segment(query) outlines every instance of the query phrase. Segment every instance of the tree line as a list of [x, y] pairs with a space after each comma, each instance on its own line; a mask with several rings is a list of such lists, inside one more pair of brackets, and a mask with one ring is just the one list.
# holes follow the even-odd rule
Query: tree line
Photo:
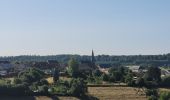
[[[114, 66], [125, 65], [131, 65], [133, 64], [146, 66], [150, 65], [159, 66], [170, 66], [170, 54], [164, 54], [162, 55], [130, 55], [124, 56], [126, 55], [117, 56], [105, 55], [101, 55], [95, 56], [96, 63], [99, 64], [106, 63], [110, 64]], [[15, 62], [29, 62], [33, 61], [38, 62], [50, 60], [57, 60], [57, 61], [62, 63], [66, 63], [68, 62], [70, 58], [74, 58], [79, 61], [86, 61], [91, 59], [91, 56], [83, 55], [85, 56], [75, 55], [56, 55], [42, 56], [38, 56], [32, 55], [30, 56], [27, 55], [23, 56], [14, 56], [4, 57], [0, 57], [0, 60], [3, 60]]]

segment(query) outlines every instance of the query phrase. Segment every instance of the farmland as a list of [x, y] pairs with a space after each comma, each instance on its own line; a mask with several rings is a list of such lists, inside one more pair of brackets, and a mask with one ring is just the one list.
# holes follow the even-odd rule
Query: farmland
[[140, 95], [137, 95], [135, 89], [136, 88], [126, 87], [90, 87], [88, 88], [89, 90], [89, 94], [96, 97], [101, 100], [126, 100], [124, 99], [129, 100], [146, 100], [147, 98], [143, 95], [144, 96]]

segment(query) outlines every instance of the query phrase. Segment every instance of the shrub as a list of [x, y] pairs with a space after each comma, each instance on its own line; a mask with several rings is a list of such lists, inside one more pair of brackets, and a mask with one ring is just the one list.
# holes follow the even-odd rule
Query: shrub
[[148, 96], [154, 96], [158, 97], [158, 90], [156, 89], [148, 89], [145, 91], [147, 97]]
[[21, 84], [22, 82], [22, 80], [18, 78], [14, 78], [14, 79], [13, 83], [16, 84]]
[[19, 84], [15, 85], [1, 85], [0, 88], [1, 92], [0, 90], [0, 95], [5, 96], [3, 95], [8, 96], [14, 96], [27, 95], [31, 94], [31, 90], [30, 92], [29, 88], [22, 84]]
[[104, 73], [102, 76], [103, 81], [109, 81], [109, 79], [108, 75]]
[[103, 74], [102, 73], [101, 71], [97, 69], [98, 70], [94, 70], [92, 74], [94, 75], [92, 76], [99, 77]]
[[53, 81], [56, 83], [59, 79], [59, 72], [55, 67], [53, 74]]
[[170, 76], [166, 76], [168, 77], [164, 77], [162, 80], [161, 86], [162, 85], [164, 87], [170, 87]]
[[144, 87], [145, 85], [144, 79], [142, 78], [138, 78], [135, 83], [136, 83], [136, 86], [140, 87]]
[[170, 92], [161, 92], [160, 95], [159, 100], [169, 100], [170, 98]]
[[109, 80], [111, 82], [115, 82], [115, 77], [112, 75], [110, 75]]
[[33, 68], [29, 68], [31, 69], [28, 69], [23, 72], [19, 73], [18, 78], [19, 78], [23, 81], [22, 82], [32, 83], [40, 80], [44, 77], [45, 74], [41, 71], [39, 69]]
[[54, 93], [60, 94], [64, 94], [62, 95], [67, 94], [68, 88], [66, 86], [62, 85], [59, 86], [59, 85], [54, 88]]
[[125, 82], [126, 82], [128, 86], [135, 86], [135, 81], [133, 79], [133, 75], [130, 71], [126, 76], [125, 78]]
[[38, 86], [38, 89], [39, 93], [47, 95], [48, 93], [48, 86], [46, 85], [42, 85], [44, 86]]
[[158, 98], [156, 96], [152, 95], [150, 96], [149, 96], [148, 100], [158, 100]]
[[70, 88], [68, 92], [70, 95], [80, 97], [80, 96], [84, 96], [87, 91], [87, 86], [85, 82], [84, 83], [83, 79], [72, 79], [70, 82]]

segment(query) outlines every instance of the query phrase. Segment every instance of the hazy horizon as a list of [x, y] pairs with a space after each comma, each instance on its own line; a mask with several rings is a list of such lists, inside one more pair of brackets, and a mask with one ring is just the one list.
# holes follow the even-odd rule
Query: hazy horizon
[[170, 0], [159, 1], [161, 0], [143, 0], [139, 1], [135, 0], [120, 0], [122, 1], [114, 0], [87, 0], [83, 1], [75, 0], [2, 0], [0, 3], [0, 41], [0, 56], [7, 56], [30, 55], [50, 55], [67, 54], [71, 54], [90, 55], [93, 48], [95, 55], [105, 54], [110, 55], [150, 55], [165, 54], [170, 53], [170, 45], [169, 47], [170, 39]]

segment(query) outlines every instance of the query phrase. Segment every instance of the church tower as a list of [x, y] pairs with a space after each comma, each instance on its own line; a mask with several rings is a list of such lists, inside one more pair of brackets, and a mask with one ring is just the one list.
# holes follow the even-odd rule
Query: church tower
[[95, 63], [95, 59], [93, 49], [92, 51], [91, 61], [94, 65]]

